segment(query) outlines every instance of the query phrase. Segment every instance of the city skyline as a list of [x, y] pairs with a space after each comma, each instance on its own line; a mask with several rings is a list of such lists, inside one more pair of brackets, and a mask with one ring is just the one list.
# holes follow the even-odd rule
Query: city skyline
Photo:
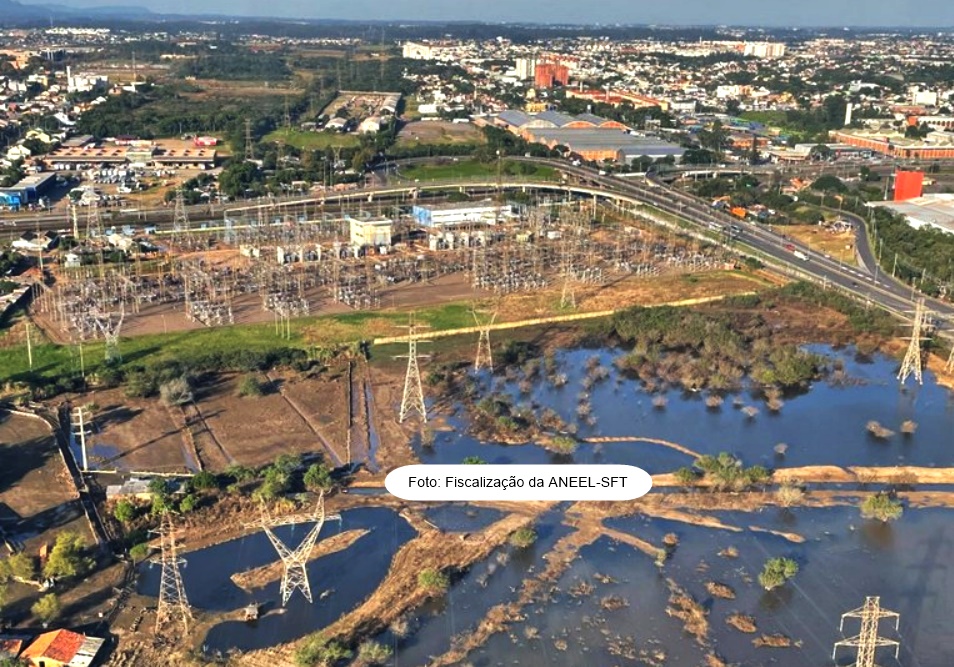
[[269, 4], [269, 13], [265, 14], [260, 3], [205, 0], [199, 3], [182, 0], [82, 0], [74, 3], [67, 0], [63, 4], [74, 7], [93, 7], [115, 5], [146, 7], [156, 13], [313, 19], [395, 21], [466, 21], [551, 24], [608, 25], [725, 25], [779, 27], [954, 27], [954, 5], [938, 0], [926, 0], [918, 4], [877, 0], [867, 3], [862, 11], [856, 4], [807, 0], [795, 5], [778, 1], [732, 0], [715, 5], [705, 0], [676, 0], [662, 5], [624, 0], [606, 0], [597, 7], [563, 0], [545, 3], [540, 0], [513, 0], [504, 6], [497, 4], [448, 3], [441, 0], [393, 0], [385, 5], [371, 0], [334, 0], [318, 4], [297, 0], [280, 0]]

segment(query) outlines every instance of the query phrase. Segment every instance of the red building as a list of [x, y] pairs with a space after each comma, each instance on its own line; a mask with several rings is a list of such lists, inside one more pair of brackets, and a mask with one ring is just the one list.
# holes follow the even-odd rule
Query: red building
[[561, 64], [544, 62], [536, 64], [535, 73], [535, 87], [539, 89], [544, 89], [551, 88], [557, 85], [564, 86], [568, 85], [569, 81], [569, 68]]
[[915, 171], [896, 171], [895, 178], [894, 201], [899, 202], [921, 197], [923, 192], [923, 182], [924, 176], [923, 172]]

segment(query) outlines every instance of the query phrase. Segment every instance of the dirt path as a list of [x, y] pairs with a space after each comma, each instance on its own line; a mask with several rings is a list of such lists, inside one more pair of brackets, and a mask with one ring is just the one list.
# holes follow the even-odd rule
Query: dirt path
[[335, 467], [341, 467], [345, 462], [336, 450], [328, 441], [316, 425], [301, 408], [286, 392], [283, 382], [276, 383], [275, 380], [266, 373], [265, 376], [268, 381], [279, 387], [279, 393], [286, 403], [302, 420], [315, 435], [321, 443]]
[[594, 444], [609, 443], [644, 442], [664, 446], [694, 458], [698, 458], [702, 455], [694, 451], [677, 443], [660, 439], [637, 436], [628, 437], [624, 436], [606, 436], [604, 437], [596, 437], [581, 439], [582, 442]]
[[196, 402], [192, 401], [180, 406], [186, 428], [189, 432], [200, 462], [202, 469], [208, 469], [218, 471], [222, 471], [237, 462], [221, 443], [209, 427], [199, 407]]

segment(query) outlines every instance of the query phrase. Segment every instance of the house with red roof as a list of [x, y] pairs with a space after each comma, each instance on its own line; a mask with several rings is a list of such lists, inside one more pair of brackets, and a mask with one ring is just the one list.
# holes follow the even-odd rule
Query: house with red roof
[[20, 659], [33, 667], [91, 667], [104, 642], [101, 638], [91, 637], [63, 629], [40, 634], [20, 655]]

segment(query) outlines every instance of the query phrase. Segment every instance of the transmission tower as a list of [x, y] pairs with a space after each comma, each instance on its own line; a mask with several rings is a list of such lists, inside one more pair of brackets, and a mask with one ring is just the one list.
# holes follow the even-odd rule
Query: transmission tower
[[160, 530], [156, 531], [160, 537], [161, 552], [159, 562], [162, 568], [155, 631], [155, 635], [160, 635], [167, 624], [181, 623], [182, 631], [181, 637], [187, 636], [192, 615], [179, 568], [185, 561], [178, 556], [174, 528], [171, 514], [167, 512], [162, 515]]
[[850, 667], [877, 667], [875, 660], [877, 649], [883, 647], [894, 647], [896, 660], [898, 656], [900, 644], [898, 641], [886, 639], [879, 636], [879, 628], [881, 620], [887, 618], [894, 618], [897, 632], [900, 614], [880, 608], [880, 597], [869, 596], [862, 607], [853, 611], [843, 614], [841, 618], [840, 631], [842, 631], [846, 618], [858, 618], [861, 622], [860, 634], [856, 636], [835, 643], [832, 656], [833, 661], [839, 647], [857, 648], [856, 662]]
[[247, 117], [245, 120], [245, 160], [250, 161], [254, 159], [254, 148], [252, 140], [251, 120]]
[[184, 194], [181, 186], [176, 189], [174, 214], [173, 221], [173, 233], [177, 240], [181, 240], [181, 238], [190, 236], [190, 224], [187, 210], [184, 199]]
[[426, 343], [431, 341], [419, 339], [416, 332], [422, 328], [426, 328], [426, 325], [416, 324], [413, 313], [409, 318], [409, 324], [400, 326], [408, 330], [408, 341], [409, 349], [407, 355], [400, 355], [396, 358], [407, 357], [408, 361], [404, 388], [398, 421], [402, 424], [412, 411], [416, 411], [420, 416], [423, 422], [427, 422], [426, 407], [419, 367], [417, 347], [418, 343]]
[[102, 222], [100, 214], [98, 202], [93, 202], [88, 206], [87, 215], [86, 240], [94, 237], [101, 238], [103, 234]]
[[[472, 310], [472, 314], [479, 330], [479, 336], [476, 356], [474, 368], [479, 371], [483, 366], [493, 372], [493, 363], [491, 346], [490, 341], [490, 330], [497, 316], [497, 311], [490, 312], [489, 320], [486, 316], [489, 311], [484, 311]], [[479, 315], [484, 315], [483, 320]]]
[[954, 372], [954, 347], [952, 347], [952, 350], [946, 364], [945, 368], [946, 372], [950, 373]]
[[95, 324], [102, 334], [105, 342], [105, 359], [106, 363], [122, 361], [119, 345], [119, 341], [120, 333], [124, 318], [124, 307], [121, 306], [118, 320], [114, 321], [112, 313], [96, 317]]
[[[284, 565], [284, 571], [281, 586], [282, 603], [284, 607], [295, 590], [300, 590], [309, 603], [313, 602], [307, 570], [308, 563], [320, 532], [326, 520], [341, 521], [341, 516], [336, 514], [325, 516], [323, 492], [319, 497], [316, 509], [313, 513], [292, 515], [281, 517], [270, 517], [263, 505], [260, 525], [275, 548]], [[296, 548], [292, 549], [273, 532], [274, 527], [302, 524], [306, 523], [315, 524]]]
[[914, 319], [912, 335], [910, 339], [909, 346], [899, 371], [898, 378], [902, 385], [912, 373], [919, 384], [923, 384], [921, 351], [922, 333], [926, 326], [928, 317], [923, 298], [917, 301]]

